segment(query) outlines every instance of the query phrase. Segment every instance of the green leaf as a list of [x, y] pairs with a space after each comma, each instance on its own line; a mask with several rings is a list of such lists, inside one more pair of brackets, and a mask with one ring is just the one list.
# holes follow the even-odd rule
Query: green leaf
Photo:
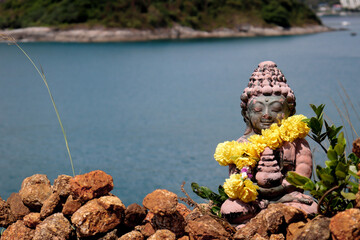
[[355, 200], [356, 199], [356, 195], [353, 193], [348, 193], [341, 191], [341, 195], [346, 199], [351, 200]]
[[291, 171], [289, 171], [287, 175], [286, 180], [291, 184], [297, 187], [303, 188], [308, 182], [312, 182], [311, 179], [307, 178], [307, 177], [300, 175], [295, 172]]
[[204, 199], [209, 199], [209, 195], [210, 197], [211, 193], [213, 193], [209, 188], [205, 187], [201, 187], [196, 183], [193, 182], [191, 185], [193, 192], [199, 196], [200, 197]]
[[327, 152], [327, 155], [328, 159], [334, 161], [338, 160], [338, 155], [336, 151], [330, 148], [329, 148]]
[[313, 117], [310, 119], [309, 126], [311, 128], [312, 132], [316, 134], [316, 135], [320, 135], [321, 129], [321, 124], [318, 119], [317, 119]]
[[350, 153], [348, 156], [348, 157], [353, 165], [357, 166], [360, 161], [360, 157], [359, 159], [354, 153]]
[[345, 149], [345, 145], [339, 143], [339, 139], [337, 144], [336, 144], [334, 149], [335, 151], [338, 155], [342, 155], [343, 154]]
[[221, 217], [221, 214], [220, 209], [222, 209], [218, 206], [214, 206], [211, 208], [211, 212], [216, 215], [220, 217]]
[[337, 178], [341, 179], [345, 179], [347, 175], [346, 174], [346, 173], [342, 171], [337, 170], [336, 169], [335, 174], [337, 177]]
[[306, 183], [303, 187], [304, 190], [311, 191], [315, 189], [315, 184], [311, 181], [310, 181]]
[[337, 165], [337, 161], [335, 160], [327, 160], [326, 162], [325, 160], [325, 165], [330, 168], [335, 168]]
[[345, 148], [346, 144], [346, 139], [344, 138], [344, 134], [345, 133], [341, 132], [338, 137], [338, 144], [340, 144], [344, 146]]

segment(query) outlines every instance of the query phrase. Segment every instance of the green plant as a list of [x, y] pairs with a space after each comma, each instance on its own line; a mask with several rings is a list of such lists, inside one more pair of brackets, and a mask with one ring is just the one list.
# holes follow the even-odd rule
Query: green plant
[[0, 34], [0, 39], [3, 39], [7, 41], [11, 45], [15, 45], [27, 58], [36, 70], [40, 76], [44, 83], [47, 89], [50, 98], [54, 109], [56, 113], [57, 118], [62, 131], [65, 142], [66, 147], [70, 161], [71, 166], [72, 170], [73, 176], [75, 176], [75, 173], [72, 159], [67, 139], [66, 133], [63, 126], [60, 116], [53, 97], [47, 82], [46, 77], [42, 68], [40, 66], [41, 72], [39, 69], [27, 53], [16, 41], [13, 37], [4, 34]]
[[207, 187], [201, 186], [199, 186], [199, 184], [192, 182], [191, 187], [194, 193], [198, 195], [199, 197], [212, 201], [211, 212], [216, 215], [220, 217], [221, 217], [220, 208], [224, 201], [229, 198], [225, 192], [223, 186], [219, 185], [218, 190], [219, 194], [216, 193], [211, 190]]
[[[311, 130], [309, 137], [321, 146], [328, 158], [325, 162], [325, 167], [316, 166], [316, 174], [319, 179], [313, 181], [306, 177], [300, 175], [294, 172], [289, 172], [286, 178], [288, 182], [297, 187], [310, 192], [313, 197], [318, 200], [318, 213], [333, 217], [337, 212], [353, 207], [356, 196], [355, 195], [358, 191], [359, 184], [357, 182], [358, 177], [356, 174], [358, 170], [357, 166], [360, 160], [353, 152], [346, 156], [346, 142], [343, 132], [340, 132], [343, 126], [337, 127], [329, 124], [323, 118], [324, 114], [323, 112], [325, 105], [316, 106], [311, 104], [311, 107], [317, 116], [305, 120]], [[323, 143], [327, 139], [329, 146], [327, 150]]]

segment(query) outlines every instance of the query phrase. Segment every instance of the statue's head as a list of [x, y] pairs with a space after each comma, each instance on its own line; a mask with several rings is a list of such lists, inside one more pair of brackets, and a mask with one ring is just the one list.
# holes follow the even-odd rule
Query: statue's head
[[286, 118], [295, 114], [295, 107], [296, 105], [294, 93], [288, 85], [284, 76], [275, 63], [271, 61], [264, 61], [266, 62], [261, 62], [252, 74], [247, 88], [245, 88], [241, 96], [241, 102], [242, 114], [247, 125], [245, 135], [252, 133], [260, 134], [262, 129], [269, 128], [272, 123], [278, 123], [281, 119]]

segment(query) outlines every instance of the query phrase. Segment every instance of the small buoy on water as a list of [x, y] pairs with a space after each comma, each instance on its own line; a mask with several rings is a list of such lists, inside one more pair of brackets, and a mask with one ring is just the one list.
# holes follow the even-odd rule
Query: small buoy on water
[[351, 32], [350, 35], [352, 36], [356, 36], [358, 34], [355, 32]]

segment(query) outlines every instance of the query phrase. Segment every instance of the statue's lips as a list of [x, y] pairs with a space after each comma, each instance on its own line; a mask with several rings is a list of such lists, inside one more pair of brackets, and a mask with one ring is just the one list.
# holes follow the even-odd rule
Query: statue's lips
[[272, 121], [270, 122], [261, 122], [261, 125], [266, 126], [270, 126], [274, 123]]

